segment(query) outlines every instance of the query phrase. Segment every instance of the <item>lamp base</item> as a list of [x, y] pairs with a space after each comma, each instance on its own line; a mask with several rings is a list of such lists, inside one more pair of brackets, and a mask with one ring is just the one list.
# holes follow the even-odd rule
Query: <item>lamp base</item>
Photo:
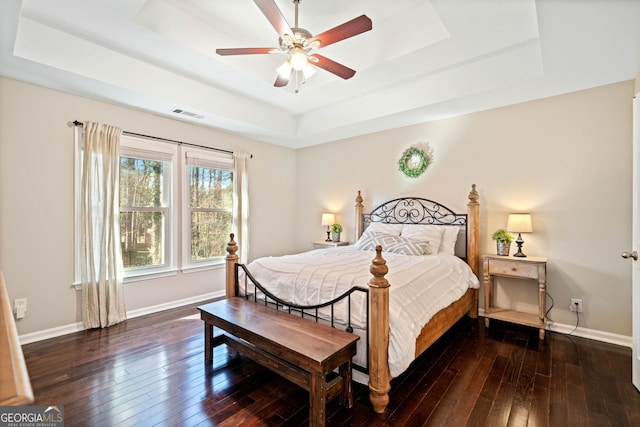
[[324, 241], [329, 242], [333, 241], [332, 240], [330, 236], [331, 233], [329, 228], [328, 226], [327, 235], [327, 239]]
[[526, 256], [522, 251], [522, 247], [524, 242], [521, 237], [520, 233], [519, 232], [516, 242], [518, 248], [517, 252], [512, 256], [517, 257], [526, 257]]

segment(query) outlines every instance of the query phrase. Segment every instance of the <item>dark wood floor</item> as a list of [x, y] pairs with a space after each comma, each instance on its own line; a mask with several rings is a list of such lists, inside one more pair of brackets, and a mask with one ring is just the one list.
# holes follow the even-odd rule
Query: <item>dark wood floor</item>
[[[306, 392], [247, 359], [228, 356], [225, 351], [216, 349], [213, 367], [203, 362], [203, 326], [195, 305], [134, 319], [108, 329], [82, 332], [23, 346], [37, 405], [63, 405], [66, 426], [191, 426], [210, 425], [233, 426], [302, 426], [308, 423], [308, 396]], [[425, 354], [402, 376], [393, 381], [389, 407], [383, 416], [372, 412], [366, 387], [355, 385], [355, 406], [349, 411], [333, 401], [328, 404], [328, 426], [455, 426], [470, 425], [495, 426], [640, 426], [640, 394], [630, 383], [631, 349], [549, 332], [546, 341], [539, 342], [536, 330], [495, 323], [488, 331], [479, 320], [464, 319]]]

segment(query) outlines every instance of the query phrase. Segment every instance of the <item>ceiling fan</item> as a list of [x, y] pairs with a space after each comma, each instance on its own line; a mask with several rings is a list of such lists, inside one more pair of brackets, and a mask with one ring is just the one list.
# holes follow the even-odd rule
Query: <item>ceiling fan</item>
[[372, 20], [365, 15], [360, 16], [319, 34], [314, 36], [307, 30], [298, 26], [298, 7], [301, 0], [293, 0], [295, 7], [295, 26], [291, 28], [273, 0], [253, 0], [280, 36], [278, 48], [232, 48], [216, 49], [216, 53], [223, 56], [230, 55], [285, 53], [289, 55], [288, 59], [278, 68], [278, 73], [274, 86], [279, 87], [287, 86], [293, 74], [296, 81], [296, 94], [298, 90], [298, 84], [300, 80], [304, 81], [316, 72], [314, 66], [330, 72], [344, 79], [352, 78], [356, 71], [330, 59], [313, 52], [315, 50], [368, 31], [372, 29]]

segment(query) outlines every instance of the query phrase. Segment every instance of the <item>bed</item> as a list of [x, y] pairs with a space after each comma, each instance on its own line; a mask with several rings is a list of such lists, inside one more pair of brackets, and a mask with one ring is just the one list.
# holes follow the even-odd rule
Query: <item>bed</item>
[[[401, 374], [412, 361], [421, 354], [463, 316], [477, 317], [479, 284], [478, 277], [479, 260], [478, 255], [479, 197], [474, 184], [469, 194], [466, 213], [456, 213], [440, 203], [422, 198], [408, 197], [389, 200], [365, 214], [362, 196], [359, 190], [355, 206], [357, 243], [351, 246], [329, 249], [318, 249], [299, 254], [256, 259], [247, 266], [238, 263], [238, 247], [232, 236], [227, 248], [226, 267], [226, 289], [228, 297], [243, 295], [259, 301], [271, 301], [279, 309], [287, 309], [360, 335], [364, 351], [358, 350], [357, 358], [364, 359], [365, 366], [354, 363], [364, 374], [370, 390], [370, 400], [375, 411], [382, 414], [387, 406], [391, 379]], [[252, 291], [247, 288], [248, 281], [254, 286]], [[435, 291], [441, 286], [445, 291]]]

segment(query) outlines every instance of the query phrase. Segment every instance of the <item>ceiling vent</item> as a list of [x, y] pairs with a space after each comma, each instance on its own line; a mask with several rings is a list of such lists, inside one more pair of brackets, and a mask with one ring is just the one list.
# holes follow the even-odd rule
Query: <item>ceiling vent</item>
[[173, 110], [174, 113], [186, 116], [197, 119], [204, 119], [204, 116], [202, 115], [176, 108], [176, 109]]

